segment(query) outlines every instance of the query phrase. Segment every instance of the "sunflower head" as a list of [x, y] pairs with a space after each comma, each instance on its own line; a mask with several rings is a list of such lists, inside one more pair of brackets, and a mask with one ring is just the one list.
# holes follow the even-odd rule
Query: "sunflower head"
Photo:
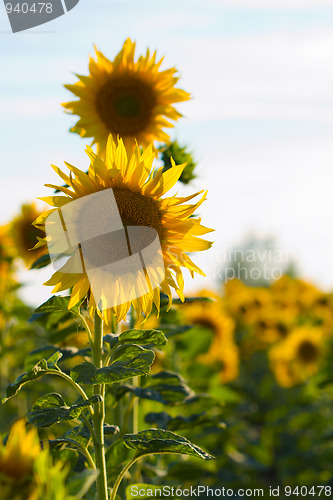
[[[64, 196], [49, 197], [45, 200], [56, 208], [45, 213], [34, 222], [39, 227], [44, 227], [50, 216], [66, 221], [66, 225], [59, 224], [62, 234], [53, 233], [53, 241], [48, 240], [49, 248], [70, 240], [78, 243], [68, 249], [69, 259], [51, 278], [46, 284], [54, 287], [53, 293], [71, 289], [70, 309], [87, 296], [89, 300], [89, 310], [92, 315], [97, 308], [109, 324], [114, 317], [118, 323], [125, 318], [132, 303], [140, 320], [148, 317], [154, 303], [158, 312], [160, 307], [160, 293], [156, 283], [169, 298], [169, 306], [172, 300], [171, 289], [183, 300], [184, 281], [181, 268], [187, 268], [193, 277], [195, 272], [204, 274], [191, 260], [187, 253], [208, 249], [212, 244], [199, 237], [211, 230], [201, 225], [201, 219], [191, 216], [206, 197], [205, 192], [195, 204], [187, 203], [201, 193], [196, 193], [187, 197], [165, 196], [177, 181], [185, 165], [175, 165], [165, 173], [162, 168], [153, 170], [154, 153], [151, 145], [142, 152], [139, 147], [126, 149], [121, 138], [116, 144], [110, 134], [104, 161], [89, 148], [87, 152], [91, 161], [88, 174], [66, 163], [71, 173], [70, 177], [54, 166], [56, 171], [69, 187], [46, 185], [62, 192]], [[156, 264], [152, 253], [147, 260], [146, 247], [155, 248], [157, 237], [159, 248]], [[93, 235], [97, 226], [101, 236], [91, 237], [88, 242], [80, 243], [85, 236], [81, 228]], [[141, 264], [143, 271], [139, 273], [133, 263], [135, 258]], [[113, 231], [111, 221], [117, 220], [117, 231]], [[128, 258], [121, 259], [127, 251]], [[90, 201], [95, 196], [96, 203]], [[135, 233], [136, 239], [130, 239]]]
[[36, 204], [34, 202], [27, 204], [22, 204], [21, 211], [12, 221], [9, 229], [13, 242], [14, 250], [17, 257], [21, 258], [28, 267], [41, 256], [45, 252], [45, 248], [40, 248], [32, 249], [37, 245], [40, 239], [45, 237], [45, 232], [40, 228], [35, 227], [33, 223], [42, 212], [43, 211], [37, 209]]
[[166, 142], [170, 139], [162, 128], [173, 127], [172, 121], [178, 120], [182, 115], [173, 107], [174, 103], [189, 100], [190, 96], [187, 92], [175, 87], [177, 80], [176, 69], [172, 68], [162, 71], [160, 67], [163, 59], [156, 61], [156, 51], [151, 55], [148, 49], [145, 55], [135, 58], [135, 44], [128, 38], [122, 48], [113, 61], [106, 58], [101, 52], [96, 49], [96, 59], [91, 57], [89, 63], [89, 76], [78, 75], [79, 81], [72, 85], [64, 86], [80, 99], [62, 104], [67, 111], [79, 116], [79, 120], [71, 130], [83, 137], [92, 137], [98, 148], [98, 152], [104, 157], [107, 139], [110, 132], [116, 141], [118, 134], [128, 146], [134, 147], [135, 142], [144, 147], [156, 140]]
[[25, 420], [20, 420], [15, 423], [11, 429], [6, 445], [0, 444], [0, 473], [13, 478], [20, 479], [32, 473], [34, 461], [41, 451], [41, 449], [36, 428], [26, 431]]
[[287, 337], [282, 341], [273, 346], [269, 353], [271, 367], [279, 384], [285, 387], [289, 387], [298, 383], [302, 382], [318, 371], [321, 362], [325, 355], [325, 344], [326, 340], [325, 332], [320, 328], [303, 326], [298, 327], [291, 331]]

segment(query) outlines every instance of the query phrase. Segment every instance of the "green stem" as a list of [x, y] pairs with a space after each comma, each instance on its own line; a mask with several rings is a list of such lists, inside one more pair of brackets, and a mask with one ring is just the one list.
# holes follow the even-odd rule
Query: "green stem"
[[115, 500], [116, 498], [117, 492], [119, 488], [121, 482], [128, 470], [140, 459], [147, 456], [152, 455], [169, 454], [174, 452], [146, 452], [148, 453], [143, 453], [135, 454], [131, 460], [122, 470], [118, 476], [115, 483], [114, 484], [110, 498], [110, 500]]
[[88, 335], [90, 346], [93, 342], [93, 338], [91, 330], [86, 320], [83, 315], [82, 315], [80, 311], [77, 315], [81, 320]]
[[82, 412], [80, 416], [80, 417], [84, 422], [88, 428], [90, 432], [91, 436], [95, 442], [97, 439], [94, 429], [89, 420]]
[[[76, 389], [84, 400], [88, 400], [89, 399], [87, 395], [80, 385], [75, 382], [72, 378], [63, 372], [62, 371], [54, 370], [51, 369], [46, 372], [46, 375], [49, 374], [55, 375], [60, 377], [64, 379], [68, 382], [69, 382], [72, 387]], [[87, 407], [92, 415], [93, 413], [91, 406]]]
[[[105, 389], [105, 384], [94, 384], [94, 395], [101, 395], [103, 399], [102, 402], [94, 405], [94, 413], [93, 418], [95, 437], [94, 442], [96, 465], [100, 472], [100, 473], [97, 479], [97, 488], [98, 500], [108, 500], [107, 480], [105, 454], [104, 431], [105, 405], [104, 401]], [[92, 359], [93, 363], [96, 368], [102, 368], [103, 364], [102, 362], [103, 332], [103, 321], [95, 311], [94, 334], [94, 338], [91, 344], [92, 354]]]

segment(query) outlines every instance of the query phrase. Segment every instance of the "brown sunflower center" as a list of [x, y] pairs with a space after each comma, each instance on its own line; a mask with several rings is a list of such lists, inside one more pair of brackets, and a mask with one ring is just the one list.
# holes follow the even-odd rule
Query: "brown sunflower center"
[[156, 96], [152, 87], [145, 82], [132, 75], [124, 75], [109, 80], [100, 90], [97, 95], [96, 102], [96, 108], [100, 117], [110, 132], [121, 136], [136, 135], [145, 130], [151, 119], [153, 108], [156, 103]]
[[191, 324], [201, 326], [205, 328], [209, 329], [216, 333], [218, 329], [217, 326], [214, 321], [210, 318], [205, 316], [206, 317], [197, 317], [190, 320]]
[[38, 228], [32, 225], [32, 221], [22, 221], [20, 224], [18, 229], [23, 248], [23, 249], [27, 250], [31, 250], [35, 246], [38, 241], [37, 236], [41, 238], [45, 237], [45, 232]]
[[319, 349], [312, 342], [308, 341], [305, 341], [301, 342], [298, 348], [298, 355], [301, 360], [305, 362], [313, 362], [317, 360], [319, 356]]
[[[163, 227], [161, 221], [161, 217], [158, 206], [154, 200], [146, 197], [140, 193], [136, 193], [124, 188], [114, 187], [113, 192], [121, 219], [126, 231], [121, 230], [115, 231], [111, 228], [104, 226], [104, 234], [85, 242], [82, 246], [84, 253], [84, 259], [86, 267], [100, 267], [109, 263], [124, 259], [130, 253], [135, 253], [144, 249], [155, 240], [156, 234], [148, 231], [135, 231], [134, 236], [130, 229], [127, 229], [128, 226], [141, 226], [155, 229], [162, 241]], [[87, 221], [80, 221], [80, 216], [77, 221], [78, 225], [79, 240], [84, 241], [84, 234], [82, 234], [82, 240], [80, 240], [80, 227], [84, 228]], [[132, 237], [130, 246], [128, 238], [130, 234]], [[104, 214], [100, 214], [101, 219]]]

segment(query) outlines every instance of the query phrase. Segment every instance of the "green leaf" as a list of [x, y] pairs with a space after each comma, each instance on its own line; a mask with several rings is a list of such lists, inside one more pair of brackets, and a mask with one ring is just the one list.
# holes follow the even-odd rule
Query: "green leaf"
[[[81, 403], [68, 407], [60, 395], [53, 394], [49, 394], [38, 399], [32, 407], [32, 411], [27, 414], [27, 419], [30, 423], [40, 427], [48, 427], [56, 423], [73, 420], [78, 418], [84, 409], [85, 409], [91, 405], [101, 402], [103, 398], [99, 395], [96, 395]], [[51, 401], [51, 405], [47, 406], [49, 401]]]
[[160, 429], [148, 429], [135, 434], [128, 434], [124, 435], [124, 443], [127, 448], [137, 450], [141, 455], [159, 453], [174, 453], [194, 456], [206, 460], [211, 460], [215, 458], [198, 447], [185, 438], [174, 433], [173, 432]]
[[34, 409], [53, 408], [59, 407], [62, 406], [66, 406], [66, 404], [64, 400], [60, 394], [56, 393], [50, 393], [39, 398], [35, 403], [33, 407]]
[[113, 383], [118, 382], [140, 375], [147, 375], [150, 367], [154, 360], [155, 356], [154, 352], [137, 345], [126, 344], [118, 346], [112, 355], [110, 366], [101, 368], [96, 370], [96, 379], [98, 383]]
[[157, 346], [157, 347], [166, 345], [167, 340], [163, 332], [155, 329], [147, 330], [131, 329], [133, 330], [129, 330], [122, 332], [119, 336], [119, 344], [136, 344], [150, 346]]
[[72, 495], [76, 498], [80, 499], [84, 497], [96, 480], [99, 474], [99, 470], [87, 469], [78, 473], [71, 477], [71, 478], [67, 483], [67, 490], [69, 495]]
[[116, 396], [121, 397], [126, 392], [131, 392], [141, 398], [156, 401], [165, 405], [172, 405], [187, 402], [185, 401], [195, 393], [187, 386], [182, 378], [176, 373], [168, 371], [163, 371], [149, 377], [144, 387], [136, 387], [129, 385], [120, 386]]
[[69, 310], [68, 306], [70, 298], [69, 296], [64, 297], [60, 296], [53, 296], [35, 310], [35, 313], [39, 314], [40, 313], [49, 313], [66, 311], [67, 312], [69, 311], [75, 314], [79, 314], [79, 304]]
[[107, 435], [113, 435], [121, 431], [117, 425], [104, 424], [104, 434]]
[[111, 349], [112, 349], [116, 346], [118, 342], [119, 336], [118, 334], [108, 334], [103, 337], [103, 342], [105, 342], [109, 344]]
[[[136, 500], [139, 498], [142, 500], [159, 500], [167, 497], [161, 497], [159, 492], [163, 487], [161, 486], [145, 484], [138, 483], [129, 485], [126, 489], [126, 500]], [[178, 498], [172, 497], [172, 500], [179, 500]]]
[[24, 364], [24, 368], [27, 370], [31, 369], [31, 368], [41, 357], [46, 358], [56, 353], [56, 352], [61, 353], [63, 361], [70, 359], [77, 356], [85, 356], [90, 354], [90, 348], [80, 349], [74, 347], [70, 347], [60, 348], [56, 346], [50, 345], [40, 348], [36, 349], [29, 353], [25, 360]]
[[30, 267], [30, 269], [40, 269], [45, 267], [51, 263], [51, 260], [49, 254], [45, 254], [40, 257], [35, 261], [33, 263]]
[[86, 447], [90, 438], [90, 433], [89, 428], [85, 425], [79, 425], [71, 429], [65, 434], [65, 438], [73, 440], [77, 442], [83, 446]]
[[81, 384], [95, 384], [97, 383], [96, 378], [96, 368], [93, 364], [88, 362], [85, 362], [81, 364], [76, 366], [70, 371], [70, 375], [71, 377], [76, 383]]
[[37, 362], [33, 368], [25, 373], [19, 376], [16, 381], [9, 385], [6, 390], [5, 396], [2, 400], [2, 403], [4, 403], [11, 398], [17, 394], [25, 384], [31, 381], [35, 380], [48, 373], [50, 369], [61, 371], [57, 365], [57, 361], [61, 358], [62, 354], [59, 352], [55, 352], [47, 361], [44, 358]]

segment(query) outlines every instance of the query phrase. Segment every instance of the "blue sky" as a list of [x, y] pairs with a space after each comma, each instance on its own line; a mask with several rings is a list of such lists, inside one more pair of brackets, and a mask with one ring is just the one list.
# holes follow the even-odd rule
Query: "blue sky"
[[[69, 94], [61, 85], [75, 81], [73, 73], [87, 73], [88, 56], [94, 43], [111, 59], [127, 37], [137, 40], [138, 53], [149, 47], [165, 57], [165, 67], [176, 66], [181, 74], [180, 86], [193, 93], [193, 100], [178, 107], [186, 117], [175, 126], [174, 136], [190, 145], [199, 163], [199, 177], [192, 188], [209, 188], [209, 197], [201, 212], [204, 224], [216, 228], [214, 248], [198, 259], [208, 275], [207, 282], [198, 279], [195, 286], [203, 286], [216, 279], [216, 267], [227, 248], [241, 243], [243, 236], [252, 231], [264, 236], [270, 234], [276, 236], [280, 250], [295, 252], [303, 276], [328, 288], [333, 288], [333, 271], [330, 264], [333, 251], [333, 211], [332, 207], [333, 155], [333, 0], [173, 0], [167, 3], [150, 0], [81, 0], [76, 8], [51, 23], [26, 32], [12, 34], [4, 8], [0, 5], [1, 109], [1, 146], [0, 223], [5, 223], [18, 209], [20, 203], [48, 193], [43, 183], [55, 182], [56, 177], [49, 165], [53, 163], [59, 165], [65, 160], [85, 169], [87, 165], [84, 153], [85, 141], [67, 132], [74, 119], [63, 112], [59, 104], [69, 99]], [[25, 295], [39, 298], [44, 276], [31, 273], [23, 278], [38, 285], [26, 287]]]

